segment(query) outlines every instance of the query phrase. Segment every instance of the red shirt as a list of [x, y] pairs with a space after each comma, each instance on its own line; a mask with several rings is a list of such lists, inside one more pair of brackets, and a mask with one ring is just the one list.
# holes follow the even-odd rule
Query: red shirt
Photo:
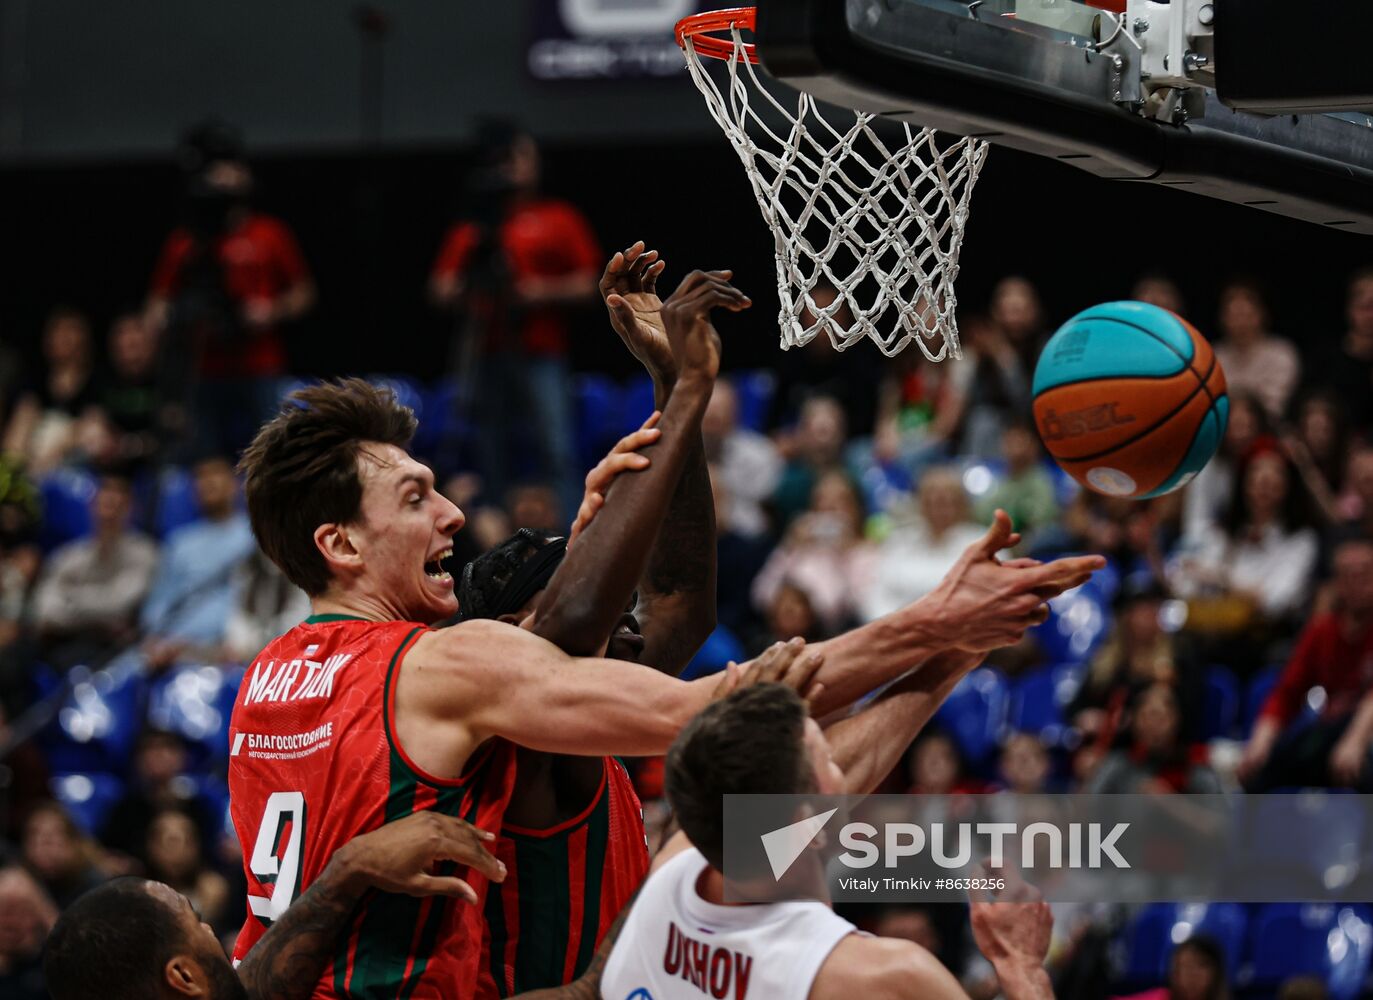
[[[500, 226], [500, 242], [511, 282], [532, 278], [557, 278], [588, 271], [595, 272], [601, 267], [602, 253], [589, 224], [580, 211], [567, 202], [551, 199], [538, 199], [515, 205]], [[519, 318], [519, 347], [528, 354], [562, 355], [567, 347], [567, 321], [561, 306], [543, 306], [526, 310]], [[472, 222], [459, 222], [449, 229], [432, 270], [432, 278], [455, 278], [464, 274], [479, 240], [480, 228]], [[491, 346], [511, 346], [501, 325], [508, 310], [497, 308], [495, 303], [474, 298], [469, 308], [480, 315], [485, 313]]]
[[1304, 630], [1274, 689], [1263, 706], [1260, 717], [1271, 718], [1284, 726], [1298, 715], [1310, 689], [1317, 686], [1323, 687], [1327, 695], [1321, 715], [1328, 719], [1339, 718], [1353, 711], [1364, 693], [1373, 688], [1373, 627], [1367, 628], [1351, 640], [1346, 638], [1337, 613], [1327, 613], [1314, 617]]
[[[456, 781], [430, 776], [411, 761], [394, 735], [393, 704], [399, 664], [425, 626], [406, 622], [373, 622], [328, 615], [311, 618], [268, 645], [245, 674], [231, 719], [229, 773], [231, 816], [243, 852], [249, 911], [234, 951], [240, 961], [276, 917], [316, 879], [335, 852], [354, 837], [417, 811], [435, 810], [499, 834], [515, 776], [514, 746], [498, 739], [486, 742]], [[340, 997], [409, 997], [418, 1000], [470, 1000], [475, 991], [483, 938], [482, 903], [488, 880], [468, 868], [456, 871], [479, 893], [476, 906], [443, 896], [422, 898], [374, 892], [365, 897], [312, 996], [317, 1000]]]
[[[264, 214], [250, 213], [216, 242], [215, 250], [222, 268], [226, 295], [238, 307], [254, 301], [274, 301], [289, 289], [311, 278], [309, 270], [293, 234], [283, 222]], [[270, 328], [252, 331], [242, 340], [232, 344], [208, 343], [201, 360], [201, 372], [209, 377], [270, 376], [285, 373], [287, 359], [278, 331]], [[190, 231], [182, 227], [173, 231], [164, 244], [153, 274], [151, 292], [157, 297], [172, 298], [180, 291], [185, 266], [190, 263], [198, 246]]]

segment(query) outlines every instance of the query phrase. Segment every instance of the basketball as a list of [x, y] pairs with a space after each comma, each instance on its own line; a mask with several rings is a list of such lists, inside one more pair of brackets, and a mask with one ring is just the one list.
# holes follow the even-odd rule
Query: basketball
[[1070, 318], [1047, 342], [1037, 362], [1033, 383], [1033, 409], [1036, 426], [1049, 453], [1064, 470], [1085, 487], [1107, 496], [1143, 499], [1167, 494], [1189, 483], [1214, 455], [1224, 435], [1229, 407], [1225, 375], [1208, 341], [1184, 319], [1162, 308], [1142, 302], [1126, 301], [1097, 305]]

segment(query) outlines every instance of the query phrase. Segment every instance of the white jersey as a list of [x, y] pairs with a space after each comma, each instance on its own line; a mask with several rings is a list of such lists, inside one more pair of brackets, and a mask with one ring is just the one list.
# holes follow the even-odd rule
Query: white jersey
[[605, 1000], [805, 1000], [818, 973], [836, 944], [857, 929], [822, 902], [790, 901], [771, 904], [729, 906], [713, 904], [700, 897], [695, 886], [708, 863], [697, 849], [690, 847], [668, 861], [645, 881], [604, 968], [601, 991]]

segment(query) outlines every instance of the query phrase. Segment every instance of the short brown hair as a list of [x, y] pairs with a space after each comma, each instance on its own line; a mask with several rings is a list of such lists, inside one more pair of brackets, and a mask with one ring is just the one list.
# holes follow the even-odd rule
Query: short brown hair
[[359, 518], [363, 489], [358, 466], [359, 454], [368, 441], [406, 448], [417, 429], [413, 410], [398, 403], [393, 392], [353, 378], [301, 388], [284, 398], [279, 413], [261, 428], [239, 462], [239, 472], [246, 478], [246, 496], [251, 524], [259, 545], [290, 581], [313, 597], [327, 590], [329, 569], [313, 538], [317, 526], [328, 523], [353, 523]]
[[773, 682], [748, 687], [706, 707], [683, 728], [666, 755], [665, 792], [684, 833], [715, 869], [724, 869], [723, 796], [730, 794], [803, 794], [814, 791], [815, 777], [803, 745], [806, 705], [793, 689]]

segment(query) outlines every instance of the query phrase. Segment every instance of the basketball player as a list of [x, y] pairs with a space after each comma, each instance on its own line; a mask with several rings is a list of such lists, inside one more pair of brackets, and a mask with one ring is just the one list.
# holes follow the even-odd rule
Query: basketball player
[[[425, 811], [355, 838], [336, 853], [316, 881], [273, 926], [235, 972], [212, 932], [186, 898], [163, 883], [137, 878], [120, 878], [86, 893], [64, 912], [49, 936], [43, 957], [45, 982], [54, 1000], [174, 1000], [186, 997], [226, 1000], [307, 1000], [330, 959], [356, 905], [373, 889], [417, 895], [445, 894], [470, 904], [476, 898], [472, 887], [458, 878], [431, 875], [433, 865], [445, 861], [474, 866], [496, 881], [505, 875], [485, 846], [494, 836], [455, 818]], [[585, 977], [559, 990], [525, 995], [522, 1000], [589, 1000], [598, 996], [599, 966], [593, 966]]]
[[[843, 794], [851, 787], [819, 726], [807, 716], [805, 703], [780, 684], [741, 689], [706, 709], [685, 728], [668, 754], [667, 794], [681, 828], [656, 857], [650, 874], [609, 953], [601, 988], [605, 1000], [691, 1000], [727, 996], [743, 1000], [878, 1000], [904, 998], [967, 998], [956, 979], [929, 952], [909, 941], [864, 936], [823, 902], [798, 899], [768, 904], [728, 905], [724, 901], [722, 796], [730, 793]], [[995, 969], [1007, 1000], [1044, 1000], [1053, 996], [1044, 965], [1053, 921], [1045, 903], [974, 902], [971, 915], [975, 939]], [[782, 878], [801, 893], [823, 883], [823, 867], [814, 851], [807, 851]], [[766, 867], [759, 877], [772, 881]]]
[[[556, 753], [661, 753], [677, 731], [711, 697], [714, 681], [681, 683], [647, 668], [604, 660], [576, 660], [529, 632], [493, 622], [472, 622], [433, 632], [424, 626], [456, 611], [451, 579], [441, 566], [463, 515], [433, 489], [432, 475], [402, 450], [414, 427], [412, 414], [363, 382], [301, 389], [260, 433], [244, 457], [250, 517], [263, 550], [311, 597], [316, 615], [269, 646], [251, 667], [240, 692], [231, 729], [230, 782], [234, 823], [244, 848], [250, 913], [235, 954], [243, 955], [349, 837], [415, 811], [434, 809], [496, 829], [514, 778], [510, 742]], [[987, 649], [1015, 640], [1065, 584], [1100, 565], [1094, 558], [1013, 570], [993, 557], [1010, 532], [1003, 514], [984, 549], [964, 559], [930, 597], [867, 632], [824, 644], [822, 712], [859, 696], [940, 648]], [[383, 894], [366, 901], [317, 996], [381, 992], [419, 997], [468, 995], [476, 978], [481, 923], [477, 909]], [[665, 425], [703, 408], [719, 364], [719, 339], [708, 317], [712, 307], [743, 308], [747, 301], [720, 276], [695, 272], [662, 308], [666, 335], [682, 368], [662, 416]], [[603, 528], [593, 520], [577, 546], [604, 544]], [[485, 879], [473, 872], [472, 887], [484, 897]], [[625, 599], [597, 612], [619, 616]]]
[[[565, 538], [523, 530], [465, 568], [458, 596], [464, 618], [491, 618], [526, 627], [569, 652], [606, 650], [611, 658], [648, 662], [672, 673], [684, 666], [709, 631], [714, 601], [715, 552], [711, 495], [696, 421], [661, 424], [659, 447], [675, 456], [678, 436], [694, 446], [668, 503], [663, 501], [678, 469], [661, 462], [618, 479], [613, 497], [596, 515], [610, 544], [580, 547], [569, 555]], [[552, 755], [520, 749], [514, 790], [496, 851], [513, 875], [490, 889], [486, 903], [488, 959], [483, 962], [482, 996], [508, 996], [521, 989], [567, 982], [589, 962], [599, 938], [639, 885], [649, 865], [639, 803], [624, 767], [615, 759]], [[983, 658], [955, 651], [935, 658], [891, 690], [860, 719], [844, 720], [831, 730], [837, 749], [869, 790], [882, 780], [953, 685]], [[600, 283], [615, 329], [653, 376], [660, 408], [670, 398], [675, 361], [667, 344], [655, 284], [664, 264], [640, 242], [613, 256]], [[615, 609], [634, 583], [631, 572], [657, 533], [635, 600], [606, 639], [611, 620], [594, 609]], [[598, 471], [588, 477], [588, 489], [608, 490]]]

